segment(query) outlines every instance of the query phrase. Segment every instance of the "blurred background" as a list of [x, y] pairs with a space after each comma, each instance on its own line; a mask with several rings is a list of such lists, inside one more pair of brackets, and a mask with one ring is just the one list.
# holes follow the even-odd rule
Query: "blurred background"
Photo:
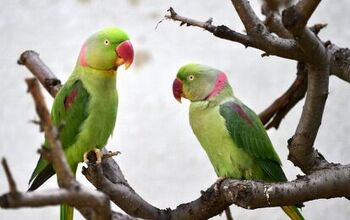
[[[108, 143], [108, 150], [118, 150], [123, 153], [116, 158], [129, 182], [140, 195], [149, 202], [161, 208], [169, 207], [174, 208], [179, 204], [193, 200], [200, 196], [200, 191], [210, 186], [217, 179], [211, 165], [192, 132], [188, 122], [188, 104], [187, 100], [181, 105], [173, 98], [171, 88], [176, 72], [181, 65], [191, 62], [203, 63], [217, 68], [226, 72], [237, 96], [258, 113], [270, 104], [287, 89], [296, 76], [296, 62], [275, 57], [261, 57], [262, 51], [250, 48], [246, 49], [242, 45], [216, 38], [205, 31], [192, 27], [179, 27], [179, 23], [165, 20], [155, 28], [171, 5], [179, 14], [204, 21], [211, 17], [215, 20], [213, 24], [224, 24], [238, 31], [243, 31], [243, 27], [229, 0], [219, 2], [215, 0], [199, 1], [130, 0], [126, 1], [98, 0], [77, 0], [47, 1], [25, 0], [2, 0], [0, 11], [0, 101], [0, 157], [6, 157], [20, 190], [26, 191], [29, 178], [38, 158], [37, 150], [43, 141], [43, 135], [37, 126], [29, 122], [36, 118], [32, 98], [27, 94], [24, 79], [31, 76], [27, 69], [15, 63], [19, 56], [24, 50], [31, 49], [37, 51], [42, 59], [63, 82], [67, 79], [75, 64], [80, 47], [85, 39], [92, 33], [106, 26], [120, 26], [130, 34], [136, 53], [136, 62], [127, 72], [119, 71], [118, 78], [119, 104], [117, 124], [112, 138]], [[331, 76], [330, 91], [321, 127], [315, 145], [329, 161], [348, 163], [350, 141], [348, 134], [350, 127], [350, 115], [349, 84]], [[350, 37], [349, 20], [350, 2], [346, 0], [338, 0], [336, 4], [331, 1], [322, 2], [309, 23], [328, 23], [328, 27], [320, 32], [322, 40], [329, 40], [343, 47], [348, 46]], [[269, 134], [273, 143], [283, 162], [284, 169], [289, 179], [294, 179], [296, 175], [302, 173], [287, 158], [287, 141], [295, 131], [302, 109], [302, 102], [289, 113], [278, 130], [270, 129]], [[306, 219], [350, 219], [350, 202], [344, 199], [333, 199], [306, 202], [303, 212]], [[32, 209], [6, 210], [0, 209], [0, 219], [59, 219], [59, 206]], [[232, 205], [231, 209], [235, 219], [288, 219], [279, 207], [255, 210], [246, 210]], [[0, 195], [8, 191], [7, 181], [2, 169], [0, 169]], [[40, 190], [57, 187], [55, 178], [51, 178]], [[260, 14], [260, 1], [250, 1], [256, 12]], [[78, 171], [78, 180], [92, 187]], [[48, 105], [52, 104], [52, 98], [46, 94]], [[83, 219], [78, 212], [75, 219]], [[225, 219], [219, 216], [213, 219]]]

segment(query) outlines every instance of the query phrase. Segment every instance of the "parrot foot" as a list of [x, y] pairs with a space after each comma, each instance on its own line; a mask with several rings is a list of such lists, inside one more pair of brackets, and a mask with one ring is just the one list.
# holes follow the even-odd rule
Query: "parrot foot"
[[[94, 163], [94, 160], [96, 164], [100, 164], [102, 161], [103, 154], [99, 149], [95, 149], [91, 151], [89, 151], [84, 153], [83, 158], [84, 163], [88, 163], [87, 164], [90, 162], [90, 158]], [[90, 155], [93, 154], [94, 154], [94, 156]]]

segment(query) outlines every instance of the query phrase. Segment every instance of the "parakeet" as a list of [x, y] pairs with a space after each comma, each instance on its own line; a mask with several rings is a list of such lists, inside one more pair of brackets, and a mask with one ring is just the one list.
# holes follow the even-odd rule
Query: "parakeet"
[[[59, 136], [67, 161], [70, 166], [73, 173], [75, 173], [79, 162], [82, 162], [84, 153], [94, 149], [99, 149], [105, 146], [114, 128], [116, 119], [118, 102], [118, 96], [116, 88], [116, 72], [119, 66], [124, 64], [126, 69], [132, 64], [134, 53], [132, 45], [126, 32], [116, 27], [108, 27], [91, 35], [82, 46], [75, 68], [69, 78], [60, 90], [54, 100], [51, 112], [51, 119], [54, 126], [61, 127]], [[53, 166], [46, 160], [40, 157], [36, 167], [31, 175], [29, 191], [35, 190], [40, 186], [55, 173]], [[73, 208], [63, 204], [61, 207], [61, 220], [73, 219]], [[46, 140], [43, 147], [48, 147]]]
[[[232, 89], [224, 72], [205, 65], [197, 64], [189, 64], [180, 68], [173, 83], [173, 94], [176, 99], [181, 102], [182, 97], [191, 101], [189, 112], [189, 116], [190, 124], [195, 135], [206, 152], [213, 166], [216, 173], [219, 177], [226, 177], [245, 180], [261, 180], [269, 182], [277, 182], [288, 181], [281, 167], [281, 161], [276, 153], [264, 127], [259, 118], [254, 112], [234, 96]], [[296, 206], [283, 206], [281, 207], [291, 219], [295, 220], [304, 219]]]

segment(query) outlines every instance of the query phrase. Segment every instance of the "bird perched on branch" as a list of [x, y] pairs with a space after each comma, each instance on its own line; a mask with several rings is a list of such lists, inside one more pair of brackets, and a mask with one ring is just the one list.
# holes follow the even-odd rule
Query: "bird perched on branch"
[[[116, 72], [119, 66], [124, 65], [126, 69], [132, 64], [134, 54], [132, 45], [127, 34], [121, 29], [114, 27], [108, 27], [90, 36], [82, 46], [75, 68], [67, 81], [58, 93], [54, 100], [51, 112], [51, 118], [53, 125], [63, 128], [60, 131], [59, 136], [67, 161], [73, 173], [75, 174], [78, 163], [83, 161], [83, 154], [94, 149], [100, 149], [106, 145], [108, 139], [112, 133], [114, 128], [117, 114], [118, 98], [116, 87]], [[33, 172], [30, 181], [29, 191], [35, 190], [40, 186], [55, 173], [54, 167], [45, 158], [40, 157], [36, 167]], [[73, 219], [73, 208], [63, 204], [61, 207], [61, 220]], [[44, 148], [48, 147], [47, 141], [45, 141]]]
[[[173, 86], [173, 93], [175, 98], [181, 102], [181, 98], [185, 98], [191, 101], [189, 112], [189, 117], [191, 126], [194, 133], [207, 154], [218, 176], [246, 180], [261, 180], [269, 182], [277, 182], [288, 181], [281, 167], [281, 162], [259, 118], [254, 112], [235, 97], [225, 74], [221, 71], [204, 65], [196, 64], [189, 64], [180, 68], [174, 81]], [[296, 206], [282, 206], [283, 211], [292, 219], [297, 220], [304, 219]]]

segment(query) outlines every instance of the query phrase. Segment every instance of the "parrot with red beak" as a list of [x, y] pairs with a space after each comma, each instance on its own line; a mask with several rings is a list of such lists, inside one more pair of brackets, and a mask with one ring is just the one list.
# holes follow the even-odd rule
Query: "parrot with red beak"
[[[128, 36], [123, 30], [115, 27], [107, 27], [89, 37], [82, 46], [75, 68], [69, 78], [60, 90], [54, 100], [51, 112], [51, 119], [53, 124], [57, 127], [61, 127], [59, 136], [68, 164], [75, 175], [78, 163], [83, 161], [83, 157], [85, 153], [95, 149], [100, 149], [105, 146], [114, 129], [116, 119], [118, 103], [118, 96], [116, 86], [117, 68], [124, 64], [126, 69], [132, 64], [134, 55], [133, 48]], [[55, 174], [55, 170], [51, 163], [50, 163], [41, 156], [31, 176], [29, 191], [33, 191], [43, 184], [45, 181]], [[61, 220], [73, 220], [73, 208], [65, 204], [61, 204]], [[43, 147], [49, 147], [46, 140]]]
[[[235, 96], [224, 72], [211, 67], [199, 64], [189, 64], [180, 68], [173, 83], [173, 94], [176, 99], [181, 102], [181, 98], [187, 99], [191, 102], [189, 112], [189, 116], [190, 124], [194, 133], [210, 160], [218, 177], [224, 177], [245, 180], [262, 180], [268, 182], [279, 182], [288, 181], [281, 167], [281, 161], [276, 153], [264, 127], [259, 118], [255, 113]], [[281, 206], [285, 213], [293, 220], [299, 220], [304, 219], [302, 215], [296, 206]]]

